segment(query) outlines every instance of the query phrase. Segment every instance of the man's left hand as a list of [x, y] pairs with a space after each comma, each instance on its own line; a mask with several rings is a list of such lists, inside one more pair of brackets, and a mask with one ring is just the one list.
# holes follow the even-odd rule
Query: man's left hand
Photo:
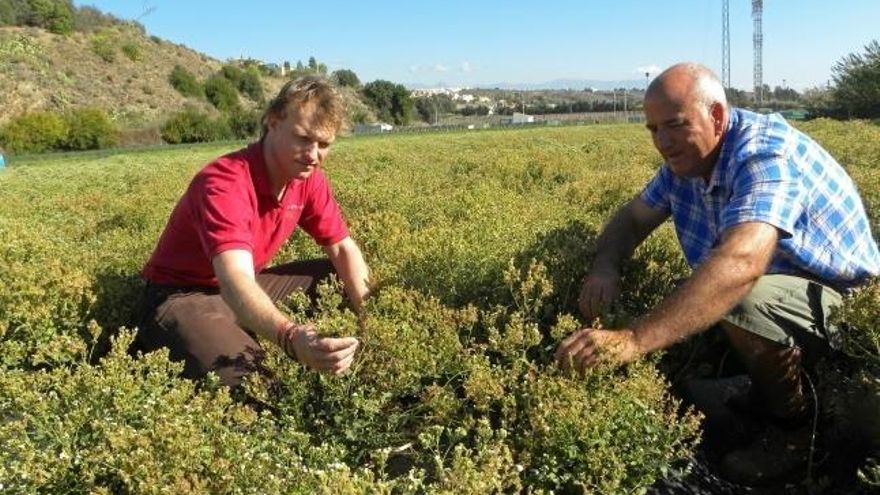
[[562, 341], [554, 355], [562, 370], [573, 370], [583, 373], [586, 369], [602, 363], [621, 365], [634, 361], [642, 354], [634, 332], [626, 329], [618, 330], [608, 330], [588, 328], [584, 328], [572, 334]]

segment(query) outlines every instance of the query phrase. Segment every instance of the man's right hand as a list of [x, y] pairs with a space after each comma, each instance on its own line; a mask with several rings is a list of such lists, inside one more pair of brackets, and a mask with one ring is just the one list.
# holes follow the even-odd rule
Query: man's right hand
[[592, 271], [585, 277], [579, 298], [579, 309], [582, 314], [588, 321], [592, 321], [603, 313], [620, 295], [620, 276], [617, 272], [610, 270], [604, 270], [602, 271]]
[[288, 355], [295, 358], [302, 364], [309, 368], [335, 375], [342, 374], [350, 367], [359, 344], [358, 340], [353, 337], [335, 338], [318, 336], [312, 324], [292, 325], [281, 332], [278, 342]]

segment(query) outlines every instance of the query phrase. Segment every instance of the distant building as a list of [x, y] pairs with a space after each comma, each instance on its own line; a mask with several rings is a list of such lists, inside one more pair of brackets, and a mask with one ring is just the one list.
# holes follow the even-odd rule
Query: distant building
[[354, 125], [352, 130], [353, 134], [374, 134], [392, 131], [394, 127], [390, 124], [382, 122], [378, 122], [376, 123], [368, 123], [358, 124]]
[[514, 112], [511, 117], [507, 123], [512, 124], [517, 124], [534, 123], [534, 116], [525, 114], [524, 113]]

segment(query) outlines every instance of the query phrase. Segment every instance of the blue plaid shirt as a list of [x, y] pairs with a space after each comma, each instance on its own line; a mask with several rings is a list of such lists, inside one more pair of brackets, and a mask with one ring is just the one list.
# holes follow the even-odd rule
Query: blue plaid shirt
[[778, 227], [781, 238], [766, 273], [797, 274], [820, 279], [828, 285], [842, 289], [851, 288], [880, 272], [880, 254], [855, 185], [842, 167], [820, 146], [810, 138], [792, 127], [779, 115], [762, 115], [739, 109], [733, 109], [718, 161], [707, 184], [703, 178], [687, 178], [674, 175], [666, 163], [640, 194], [641, 199], [652, 208], [670, 213], [686, 258], [691, 267], [699, 266], [709, 255], [727, 229], [744, 222], [762, 222]]

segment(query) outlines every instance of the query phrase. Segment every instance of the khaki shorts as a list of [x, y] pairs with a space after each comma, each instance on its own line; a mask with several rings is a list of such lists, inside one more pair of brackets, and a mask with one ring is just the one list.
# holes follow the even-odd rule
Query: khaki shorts
[[792, 275], [770, 274], [760, 278], [751, 291], [723, 320], [745, 330], [790, 347], [797, 345], [807, 351], [821, 352], [829, 347], [836, 349], [840, 347], [840, 329], [828, 322], [831, 307], [841, 304], [842, 296], [838, 291], [809, 279]]

